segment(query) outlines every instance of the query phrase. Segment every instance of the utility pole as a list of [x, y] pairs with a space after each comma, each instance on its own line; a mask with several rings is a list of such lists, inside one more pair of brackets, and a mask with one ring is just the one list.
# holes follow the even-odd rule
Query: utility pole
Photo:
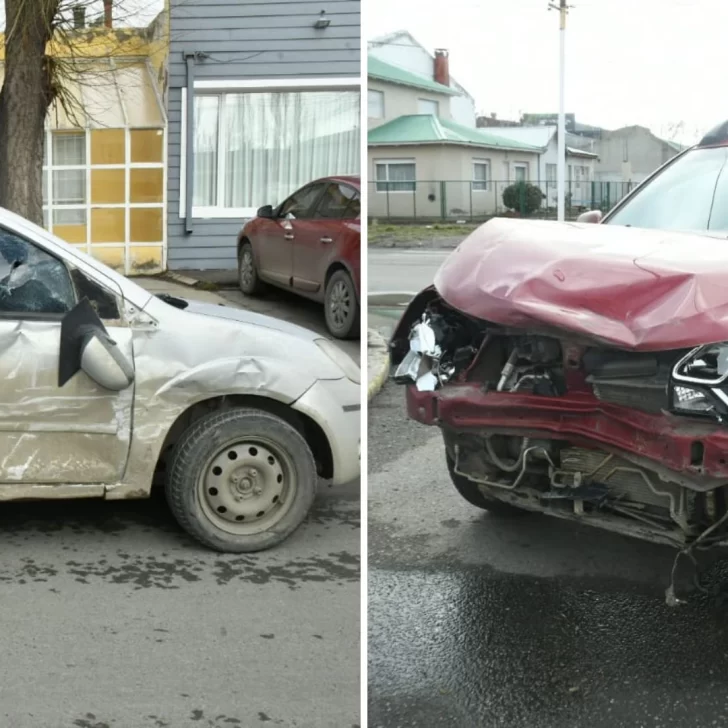
[[557, 174], [557, 220], [563, 222], [565, 218], [565, 182], [566, 160], [565, 125], [565, 41], [566, 19], [569, 7], [565, 0], [559, 0], [559, 4], [549, 3], [549, 10], [554, 9], [559, 11], [560, 19], [560, 48], [559, 71], [559, 103], [558, 126], [558, 151]]

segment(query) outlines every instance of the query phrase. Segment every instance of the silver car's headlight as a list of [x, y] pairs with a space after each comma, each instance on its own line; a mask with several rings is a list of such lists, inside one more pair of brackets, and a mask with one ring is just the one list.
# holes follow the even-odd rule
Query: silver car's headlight
[[357, 384], [361, 384], [361, 371], [354, 361], [335, 344], [329, 340], [321, 338], [314, 341], [320, 349], [342, 372], [348, 379]]

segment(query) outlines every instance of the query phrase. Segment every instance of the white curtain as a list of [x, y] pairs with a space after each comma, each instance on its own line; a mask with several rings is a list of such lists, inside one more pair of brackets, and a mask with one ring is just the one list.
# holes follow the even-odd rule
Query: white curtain
[[228, 94], [224, 96], [221, 131], [221, 150], [225, 166], [223, 203], [226, 208], [255, 208], [265, 204], [277, 204], [304, 184], [319, 177], [360, 173], [360, 93], [356, 91], [304, 91], [298, 92]]
[[219, 128], [219, 114], [220, 98], [216, 96], [199, 96], [195, 99], [194, 156], [194, 189], [193, 202], [194, 206], [209, 207], [217, 205], [218, 150]]

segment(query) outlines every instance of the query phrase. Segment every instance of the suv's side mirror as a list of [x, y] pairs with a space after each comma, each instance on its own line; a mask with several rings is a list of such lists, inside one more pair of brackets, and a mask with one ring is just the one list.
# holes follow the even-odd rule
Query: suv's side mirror
[[601, 210], [591, 210], [583, 213], [578, 216], [576, 222], [581, 223], [587, 223], [596, 224], [600, 223], [603, 217], [603, 214]]
[[274, 215], [273, 207], [270, 205], [264, 205], [257, 210], [257, 217], [271, 219], [275, 216]]
[[115, 342], [110, 338], [106, 332], [95, 327], [86, 334], [81, 344], [80, 357], [80, 368], [94, 381], [101, 386], [112, 391], [121, 391], [130, 386], [134, 379], [133, 368]]

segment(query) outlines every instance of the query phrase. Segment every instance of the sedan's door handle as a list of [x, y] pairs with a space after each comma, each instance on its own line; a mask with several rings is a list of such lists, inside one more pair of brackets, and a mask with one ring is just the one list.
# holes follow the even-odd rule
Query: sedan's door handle
[[320, 240], [320, 242], [328, 244], [333, 242], [333, 239], [330, 237], [322, 237]]
[[294, 238], [294, 234], [292, 233], [286, 233], [283, 237], [287, 240], [293, 240]]

